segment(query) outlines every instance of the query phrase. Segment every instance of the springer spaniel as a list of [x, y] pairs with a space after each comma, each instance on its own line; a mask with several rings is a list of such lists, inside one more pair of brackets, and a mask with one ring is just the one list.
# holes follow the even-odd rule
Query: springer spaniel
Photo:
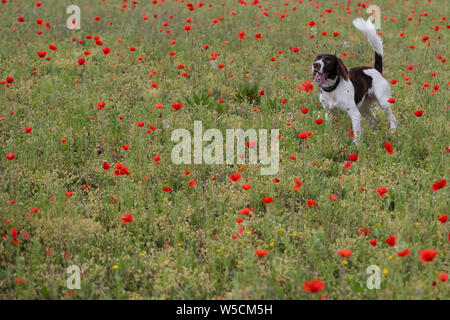
[[314, 81], [319, 82], [320, 90], [320, 101], [326, 113], [324, 118], [328, 119], [327, 111], [332, 111], [333, 113], [337, 110], [345, 111], [351, 118], [354, 136], [354, 142], [359, 144], [362, 131], [361, 124], [361, 115], [376, 124], [377, 120], [369, 107], [376, 101], [384, 111], [389, 120], [389, 126], [391, 130], [395, 130], [397, 121], [392, 112], [390, 104], [388, 100], [391, 96], [391, 92], [389, 84], [386, 79], [382, 76], [382, 69], [383, 65], [382, 60], [383, 55], [382, 40], [377, 34], [374, 26], [369, 20], [365, 21], [359, 17], [353, 21], [354, 26], [367, 37], [375, 52], [375, 63], [373, 68], [367, 66], [355, 67], [348, 70], [341, 59], [334, 55], [330, 54], [320, 54], [316, 57], [312, 67], [314, 75]]

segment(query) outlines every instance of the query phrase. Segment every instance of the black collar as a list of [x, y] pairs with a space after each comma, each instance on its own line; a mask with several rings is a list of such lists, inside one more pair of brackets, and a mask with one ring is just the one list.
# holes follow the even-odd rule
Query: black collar
[[328, 87], [323, 87], [320, 85], [319, 85], [322, 90], [326, 92], [330, 92], [336, 89], [340, 82], [340, 77], [337, 77], [337, 79], [334, 84]]

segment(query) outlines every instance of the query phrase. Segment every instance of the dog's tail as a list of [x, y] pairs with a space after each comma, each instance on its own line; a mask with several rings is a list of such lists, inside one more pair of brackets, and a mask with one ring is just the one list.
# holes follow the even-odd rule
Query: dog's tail
[[356, 18], [358, 19], [353, 20], [353, 24], [362, 34], [366, 36], [369, 42], [373, 48], [375, 52], [375, 61], [374, 68], [382, 74], [383, 66], [383, 60], [382, 62], [383, 52], [382, 39], [378, 35], [375, 27], [370, 20], [370, 18], [366, 21], [361, 18]]

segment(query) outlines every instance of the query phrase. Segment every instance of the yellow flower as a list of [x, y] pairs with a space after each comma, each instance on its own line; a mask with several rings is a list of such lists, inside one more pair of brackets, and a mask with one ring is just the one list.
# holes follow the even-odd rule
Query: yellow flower
[[284, 232], [284, 230], [285, 229], [281, 228], [277, 231], [282, 232]]
[[389, 256], [388, 259], [391, 260], [392, 258], [392, 256]]
[[145, 256], [146, 254], [147, 253], [144, 252], [140, 253], [141, 256]]
[[297, 236], [297, 233], [293, 232], [295, 233], [292, 233], [292, 236], [295, 237]]
[[117, 269], [120, 267], [117, 265], [113, 265], [112, 267], [113, 269]]
[[227, 208], [231, 211], [234, 209], [231, 207]]
[[385, 268], [383, 271], [383, 272], [386, 276], [389, 272], [389, 270]]
[[183, 244], [181, 243], [177, 243], [177, 244], [180, 248]]
[[271, 247], [275, 246], [274, 245], [274, 242], [272, 242], [268, 245]]
[[347, 278], [351, 281], [352, 280], [352, 276], [350, 276]]
[[342, 264], [347, 265], [348, 263], [348, 261], [344, 260], [343, 259]]
[[238, 264], [234, 267], [239, 268], [240, 268], [240, 264], [239, 266]]
[[169, 199], [166, 197], [164, 197], [163, 200], [166, 201]]
[[222, 249], [216, 249], [217, 254], [218, 253], [222, 252]]
[[245, 233], [249, 236], [252, 234], [250, 233], [252, 232], [248, 231]]

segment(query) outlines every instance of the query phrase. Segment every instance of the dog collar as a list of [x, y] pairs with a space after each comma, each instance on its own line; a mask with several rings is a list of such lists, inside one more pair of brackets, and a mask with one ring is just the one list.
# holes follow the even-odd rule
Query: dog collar
[[340, 80], [340, 77], [337, 77], [337, 79], [335, 83], [331, 86], [327, 87], [323, 87], [320, 85], [319, 85], [322, 90], [326, 92], [330, 92], [336, 89], [339, 84]]

